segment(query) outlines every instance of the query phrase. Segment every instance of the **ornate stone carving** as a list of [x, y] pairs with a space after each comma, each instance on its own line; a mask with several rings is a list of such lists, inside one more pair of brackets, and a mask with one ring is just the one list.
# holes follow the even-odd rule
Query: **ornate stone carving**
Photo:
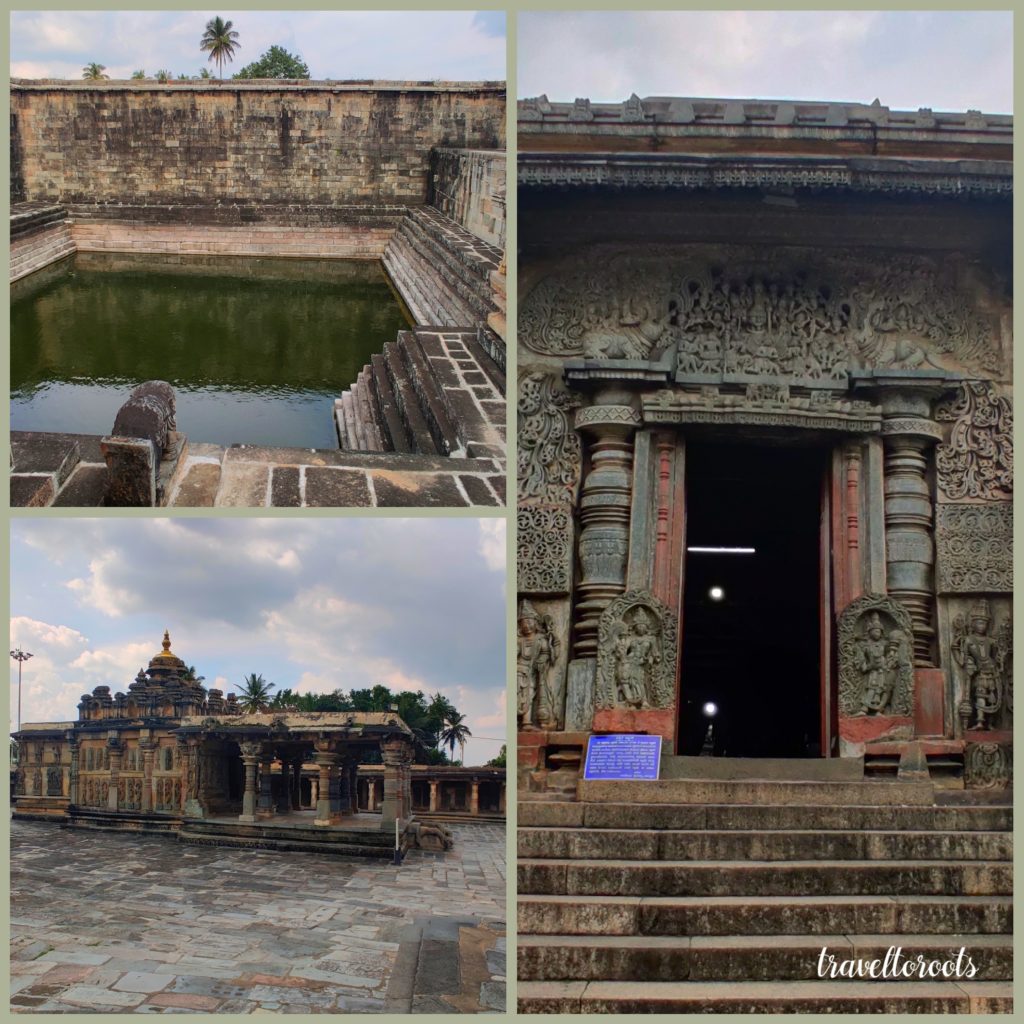
[[553, 681], [553, 672], [560, 644], [555, 632], [553, 621], [550, 616], [538, 614], [531, 603], [525, 599], [519, 602], [517, 640], [517, 716], [519, 727], [525, 729], [536, 728], [552, 729], [560, 727], [564, 702]]
[[571, 506], [520, 505], [517, 512], [517, 544], [518, 590], [525, 594], [568, 594], [571, 588], [574, 530]]
[[63, 796], [63, 774], [60, 767], [53, 766], [46, 768], [46, 796]]
[[1012, 776], [1012, 748], [995, 743], [967, 744], [965, 751], [965, 783], [968, 788], [977, 789], [996, 789], [1009, 787]]
[[532, 372], [520, 380], [518, 408], [518, 487], [520, 500], [532, 500], [553, 504], [574, 501], [579, 482], [581, 461], [580, 439], [573, 429], [568, 415], [579, 403], [578, 397], [558, 389], [554, 376]]
[[993, 504], [938, 504], [936, 510], [936, 552], [938, 573], [937, 588], [938, 593], [1011, 593], [1013, 589], [1013, 561], [1012, 557], [1013, 509], [1012, 502]]
[[933, 358], [945, 354], [964, 367], [992, 372], [999, 368], [1000, 356], [992, 319], [972, 310], [953, 278], [953, 271], [933, 260], [908, 255], [870, 264], [852, 254], [813, 250], [759, 250], [735, 246], [718, 248], [713, 259], [696, 246], [654, 247], [641, 257], [598, 245], [563, 270], [542, 280], [520, 303], [520, 338], [527, 349], [546, 355], [587, 357], [594, 360], [655, 359], [674, 349], [679, 376], [734, 380], [766, 378], [789, 382], [845, 384], [850, 370], [861, 368], [916, 368], [936, 365]]
[[953, 623], [952, 655], [962, 674], [961, 695], [958, 711], [963, 729], [989, 729], [1004, 708], [1012, 712], [1012, 624], [1009, 616], [994, 630], [988, 601], [983, 599], [972, 606], [967, 614], [958, 614]]
[[704, 423], [722, 425], [789, 426], [820, 430], [837, 430], [846, 433], [877, 433], [881, 425], [881, 413], [878, 407], [867, 401], [833, 397], [829, 391], [812, 391], [803, 395], [790, 393], [788, 386], [770, 385], [747, 385], [746, 395], [722, 393], [716, 385], [704, 385], [699, 391], [667, 388], [641, 397], [644, 422], [650, 424], [689, 424]]
[[621, 595], [610, 603], [601, 615], [598, 634], [596, 707], [601, 708], [625, 707], [643, 709], [668, 707], [673, 703], [677, 639], [677, 618], [671, 610], [648, 591], [634, 590]]
[[910, 616], [898, 602], [879, 594], [866, 594], [847, 605], [839, 619], [839, 696], [840, 714], [849, 717], [868, 715], [911, 716], [914, 708], [913, 633]]
[[954, 423], [948, 443], [937, 445], [936, 464], [940, 494], [949, 500], [970, 499], [998, 500], [1011, 498], [1012, 492], [1013, 461], [1012, 444], [1012, 407], [1009, 399], [998, 395], [992, 383], [980, 381], [964, 381], [955, 398], [940, 403], [936, 409], [936, 419]]

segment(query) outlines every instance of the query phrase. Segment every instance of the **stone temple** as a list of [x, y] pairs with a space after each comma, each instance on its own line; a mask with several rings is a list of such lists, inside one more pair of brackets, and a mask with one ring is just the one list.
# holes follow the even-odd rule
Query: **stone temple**
[[[504, 820], [504, 770], [413, 766], [417, 740], [411, 728], [394, 712], [299, 713], [293, 712], [243, 713], [235, 696], [205, 688], [191, 677], [165, 632], [162, 648], [123, 693], [112, 694], [106, 685], [82, 695], [76, 722], [25, 724], [16, 736], [19, 760], [15, 774], [13, 812], [16, 819], [46, 820], [79, 827], [169, 834], [186, 843], [394, 858], [395, 848], [443, 851], [451, 846], [451, 835], [441, 819]], [[378, 752], [383, 764], [361, 764], [366, 755]]]
[[[1012, 732], [1012, 118], [855, 104], [632, 96], [623, 103], [521, 101], [518, 110], [518, 520], [519, 1008], [523, 1012], [1006, 1012], [1011, 1008], [1010, 863]], [[973, 977], [863, 982], [819, 978], [818, 953], [824, 945], [841, 958], [882, 956], [891, 945], [931, 963], [963, 947], [978, 969]], [[588, 740], [598, 734], [643, 734], [662, 738], [658, 780], [598, 781], [582, 777]]]

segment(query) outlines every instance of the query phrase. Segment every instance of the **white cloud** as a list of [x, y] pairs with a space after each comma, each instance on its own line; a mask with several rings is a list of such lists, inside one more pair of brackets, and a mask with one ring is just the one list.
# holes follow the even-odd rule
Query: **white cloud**
[[504, 572], [506, 568], [506, 522], [502, 519], [479, 519], [480, 536], [479, 549], [485, 563], [490, 570]]

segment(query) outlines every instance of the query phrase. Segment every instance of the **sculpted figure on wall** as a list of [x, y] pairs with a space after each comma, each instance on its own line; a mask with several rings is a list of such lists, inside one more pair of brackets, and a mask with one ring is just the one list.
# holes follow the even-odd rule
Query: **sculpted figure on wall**
[[695, 246], [658, 246], [639, 256], [597, 246], [563, 270], [544, 279], [521, 301], [520, 337], [526, 348], [543, 355], [580, 356], [596, 360], [635, 359], [655, 361], [674, 348], [679, 374], [738, 375], [823, 383], [845, 383], [849, 370], [861, 368], [935, 368], [935, 357], [946, 354], [963, 367], [991, 373], [999, 369], [1000, 355], [992, 319], [972, 309], [949, 267], [922, 257], [902, 256], [873, 265], [848, 254], [811, 250], [759, 250], [736, 246], [717, 248], [713, 255]]
[[954, 398], [940, 403], [936, 409], [936, 419], [954, 422], [948, 443], [938, 445], [935, 453], [939, 491], [949, 500], [969, 499], [1008, 500], [1012, 494], [1013, 461], [1012, 440], [1012, 408], [1009, 398], [998, 395], [992, 383], [982, 381], [965, 381]]
[[954, 659], [962, 672], [962, 697], [958, 709], [964, 729], [990, 729], [1003, 707], [1012, 713], [1012, 628], [1010, 618], [1005, 619], [996, 630], [992, 631], [992, 617], [987, 600], [980, 600], [970, 610], [968, 615], [960, 614], [954, 619], [952, 651]]
[[849, 604], [839, 619], [839, 698], [841, 715], [852, 717], [870, 715], [908, 716], [913, 714], [913, 636], [910, 616], [899, 603], [882, 595], [868, 594]]
[[967, 744], [965, 752], [965, 783], [968, 788], [977, 789], [995, 789], [1008, 787], [1012, 778], [1012, 746], [995, 743]]
[[562, 714], [560, 695], [552, 682], [553, 670], [558, 655], [559, 641], [555, 634], [553, 622], [549, 616], [538, 614], [529, 600], [524, 599], [519, 603], [517, 649], [517, 715], [519, 727], [526, 730], [537, 728], [552, 729], [560, 727]]
[[661, 602], [646, 591], [630, 591], [612, 601], [601, 615], [598, 630], [597, 707], [647, 709], [669, 707], [674, 697], [677, 622], [675, 615]]

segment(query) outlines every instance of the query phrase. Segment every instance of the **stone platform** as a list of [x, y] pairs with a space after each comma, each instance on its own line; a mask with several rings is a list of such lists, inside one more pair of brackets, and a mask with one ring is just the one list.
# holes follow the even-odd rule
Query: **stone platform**
[[113, 1012], [326, 1013], [408, 1012], [475, 1013], [505, 1009], [505, 829], [489, 825], [456, 826], [456, 848], [443, 854], [411, 851], [400, 868], [381, 860], [342, 859], [314, 854], [298, 858], [274, 851], [181, 847], [160, 837], [61, 830], [51, 824], [15, 821], [11, 833], [11, 1009], [15, 1012], [66, 1013]]
[[[237, 445], [228, 447], [190, 442], [176, 477], [171, 483], [166, 504], [171, 507], [414, 507], [503, 506], [506, 481], [503, 462], [493, 458], [452, 459], [416, 454], [347, 452], [331, 449], [296, 449]], [[98, 507], [103, 505], [107, 473], [98, 435], [68, 434], [13, 431], [11, 438], [13, 461], [10, 486], [12, 507]]]

